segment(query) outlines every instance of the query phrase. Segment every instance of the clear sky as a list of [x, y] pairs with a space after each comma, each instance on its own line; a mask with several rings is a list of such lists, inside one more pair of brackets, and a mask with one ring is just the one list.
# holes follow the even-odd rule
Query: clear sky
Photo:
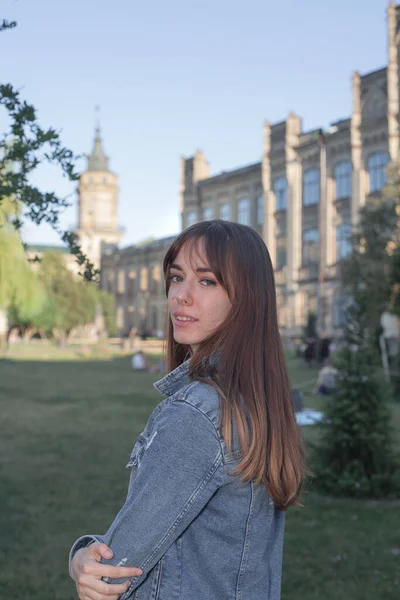
[[[120, 178], [119, 222], [127, 229], [122, 245], [134, 243], [150, 236], [158, 237], [179, 232], [179, 161], [181, 155], [190, 156], [198, 147], [207, 155], [213, 174], [261, 160], [263, 120], [282, 121], [291, 109], [302, 117], [304, 130], [328, 126], [331, 121], [351, 116], [351, 77], [354, 70], [364, 73], [387, 65], [386, 0], [245, 0], [113, 0], [70, 0], [62, 2], [51, 0], [1, 0], [0, 19], [18, 20], [18, 28], [0, 34], [1, 80], [20, 88], [25, 99], [36, 106], [41, 124], [60, 130], [63, 142], [77, 153], [91, 152], [95, 122], [94, 106], [100, 105], [103, 142], [112, 169]], [[73, 189], [50, 168], [37, 173], [36, 180], [43, 188], [65, 194]], [[46, 225], [39, 228], [30, 225], [25, 228], [25, 239], [32, 243], [58, 243], [57, 236]], [[62, 216], [62, 226], [77, 225], [76, 197], [74, 203]], [[5, 114], [0, 114], [0, 127], [4, 130]], [[80, 171], [86, 164], [82, 161], [77, 165]]]

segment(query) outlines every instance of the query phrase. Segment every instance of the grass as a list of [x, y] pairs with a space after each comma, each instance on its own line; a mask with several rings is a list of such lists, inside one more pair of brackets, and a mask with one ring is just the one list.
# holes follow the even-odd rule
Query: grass
[[[84, 360], [71, 353], [66, 361], [60, 353], [55, 360], [42, 360], [19, 352], [17, 360], [0, 359], [0, 565], [0, 596], [6, 598], [26, 598], [30, 600], [71, 600], [76, 597], [73, 583], [67, 573], [67, 555], [72, 542], [82, 533], [104, 532], [125, 499], [128, 475], [124, 468], [134, 441], [142, 430], [149, 415], [162, 397], [152, 388], [153, 375], [131, 373], [129, 357], [120, 356], [103, 360]], [[288, 511], [285, 544], [282, 600], [381, 600], [393, 600], [400, 595], [400, 507], [394, 503], [338, 501], [309, 494], [305, 507]], [[316, 372], [303, 369], [291, 360], [289, 364], [292, 382], [306, 391], [312, 388]], [[306, 395], [306, 405], [318, 408], [324, 407], [320, 399]], [[313, 428], [306, 428], [307, 435], [312, 435]], [[400, 413], [394, 412], [394, 418], [400, 420]]]

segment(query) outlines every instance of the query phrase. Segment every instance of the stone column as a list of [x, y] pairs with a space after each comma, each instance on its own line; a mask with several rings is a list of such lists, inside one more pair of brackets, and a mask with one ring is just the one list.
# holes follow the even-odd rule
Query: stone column
[[320, 334], [325, 331], [327, 309], [326, 302], [326, 285], [325, 281], [327, 266], [327, 243], [329, 230], [327, 217], [328, 211], [327, 184], [327, 160], [326, 139], [322, 134], [319, 139], [320, 153], [320, 193], [319, 216], [320, 244], [320, 259], [318, 287], [318, 319], [317, 326]]
[[397, 9], [396, 5], [393, 1], [388, 7], [388, 58], [387, 81], [388, 107], [388, 112], [387, 116], [388, 120], [389, 151], [391, 162], [398, 162], [399, 146], [399, 46], [397, 34]]
[[287, 269], [286, 290], [288, 307], [287, 312], [288, 321], [287, 325], [290, 336], [290, 331], [296, 324], [296, 306], [300, 301], [297, 290], [298, 286], [297, 280], [298, 276], [298, 271], [301, 265], [302, 257], [302, 165], [295, 149], [298, 144], [301, 131], [301, 119], [293, 113], [290, 113], [286, 122], [286, 173], [288, 185], [287, 233]]
[[262, 181], [264, 197], [264, 202], [263, 237], [269, 251], [274, 268], [276, 268], [276, 256], [275, 227], [275, 200], [271, 188], [271, 173], [270, 156], [269, 156], [271, 148], [271, 125], [267, 120], [264, 125], [264, 148], [262, 164]]
[[359, 217], [359, 210], [365, 203], [365, 190], [366, 180], [362, 154], [361, 119], [362, 121], [361, 108], [361, 82], [359, 72], [353, 73], [353, 110], [351, 120], [351, 135], [352, 157], [353, 168], [352, 185], [352, 200], [351, 204], [352, 224], [357, 224]]

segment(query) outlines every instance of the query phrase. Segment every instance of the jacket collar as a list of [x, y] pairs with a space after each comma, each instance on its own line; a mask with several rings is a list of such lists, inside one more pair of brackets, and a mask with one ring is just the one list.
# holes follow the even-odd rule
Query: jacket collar
[[185, 386], [190, 384], [191, 380], [189, 374], [190, 358], [176, 368], [161, 379], [153, 384], [156, 389], [162, 394], [168, 396], [172, 395], [181, 389]]

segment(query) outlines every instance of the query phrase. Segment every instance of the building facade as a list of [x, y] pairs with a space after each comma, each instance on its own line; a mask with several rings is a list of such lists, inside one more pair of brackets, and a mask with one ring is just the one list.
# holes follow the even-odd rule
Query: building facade
[[115, 301], [117, 326], [121, 335], [127, 335], [135, 328], [140, 335], [148, 335], [161, 337], [165, 334], [166, 314], [165, 288], [163, 273], [163, 260], [167, 250], [176, 236], [171, 236], [120, 249], [103, 255], [101, 266], [101, 287], [113, 294]]
[[[211, 176], [208, 162], [202, 152], [181, 160], [180, 206], [183, 229], [200, 220], [227, 219], [251, 226], [263, 236], [269, 250], [274, 267], [280, 328], [284, 337], [292, 338], [301, 336], [309, 314], [316, 313], [319, 332], [332, 336], [341, 335], [346, 304], [338, 278], [338, 264], [351, 252], [350, 236], [357, 222], [359, 210], [371, 194], [379, 194], [386, 182], [386, 172], [389, 162], [397, 163], [399, 156], [399, 105], [400, 7], [391, 2], [387, 11], [388, 39], [388, 67], [362, 75], [355, 71], [352, 82], [353, 102], [350, 116], [336, 121], [326, 130], [303, 131], [301, 118], [292, 112], [280, 123], [264, 123], [263, 152], [260, 162]], [[102, 286], [115, 293], [118, 323], [122, 333], [127, 334], [132, 327], [153, 333], [164, 330], [165, 301], [161, 273], [162, 261], [166, 250], [173, 238], [165, 238], [140, 247], [134, 246], [103, 255], [101, 272]]]
[[339, 333], [343, 324], [346, 301], [340, 289], [338, 278], [338, 264], [351, 252], [350, 235], [357, 222], [359, 209], [370, 195], [379, 193], [386, 183], [386, 170], [389, 162], [397, 163], [399, 150], [399, 66], [400, 44], [400, 7], [393, 3], [388, 6], [388, 67], [364, 75], [354, 72], [352, 85], [353, 101], [351, 116], [334, 122], [327, 131], [318, 130], [303, 132], [301, 118], [291, 112], [284, 121], [275, 124], [265, 122], [262, 160], [258, 163], [211, 177], [205, 156], [199, 151], [192, 157], [181, 161], [181, 208], [183, 229], [199, 220], [214, 218], [228, 219], [252, 226], [263, 235], [274, 265], [281, 331], [292, 338], [301, 335], [309, 313], [316, 313], [319, 331], [332, 336]]

